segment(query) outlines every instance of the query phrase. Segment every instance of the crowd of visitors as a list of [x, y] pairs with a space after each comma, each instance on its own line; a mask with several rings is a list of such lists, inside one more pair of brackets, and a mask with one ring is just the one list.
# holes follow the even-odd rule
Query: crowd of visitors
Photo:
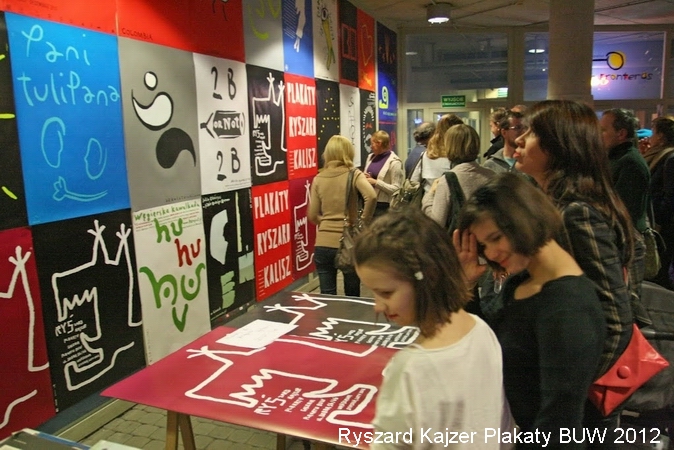
[[[379, 130], [372, 136], [372, 152], [350, 188], [359, 190], [366, 217], [377, 216], [357, 239], [354, 250], [355, 273], [348, 274], [349, 283], [363, 282], [374, 293], [376, 313], [399, 325], [416, 325], [421, 333], [415, 343], [397, 353], [386, 368], [373, 423], [375, 430], [386, 433], [426, 427], [442, 431], [450, 425], [472, 433], [490, 428], [510, 428], [547, 437], [546, 446], [561, 445], [558, 429], [596, 430], [610, 435], [601, 443], [575, 443], [579, 447], [615, 448], [611, 435], [619, 426], [621, 405], [604, 415], [587, 397], [591, 384], [611, 369], [631, 341], [634, 323], [641, 328], [651, 321], [641, 302], [645, 249], [643, 233], [652, 228], [662, 235], [660, 272], [650, 281], [674, 290], [674, 117], [654, 118], [651, 130], [642, 129], [633, 112], [616, 107], [597, 114], [591, 107], [575, 101], [549, 100], [529, 106], [497, 109], [490, 115], [491, 137], [480, 162], [481, 142], [478, 132], [455, 114], [444, 115], [436, 124], [422, 123], [414, 135], [418, 145], [404, 163], [390, 149], [389, 135]], [[348, 146], [343, 146], [346, 157], [324, 154], [326, 168], [316, 177], [311, 191], [310, 219], [320, 225], [315, 255], [322, 293], [334, 293], [336, 271], [328, 259], [335, 254], [344, 217], [345, 175], [353, 165]], [[421, 208], [412, 206], [389, 212], [390, 197], [400, 188], [406, 177], [424, 187]]]

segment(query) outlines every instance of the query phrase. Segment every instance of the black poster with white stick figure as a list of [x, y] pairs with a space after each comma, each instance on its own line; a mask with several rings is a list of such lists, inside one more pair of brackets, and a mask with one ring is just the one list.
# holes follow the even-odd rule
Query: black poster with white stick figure
[[247, 65], [248, 85], [249, 119], [252, 182], [254, 186], [288, 179], [287, 150], [285, 131], [286, 120], [285, 107], [285, 86], [283, 73], [278, 71], [257, 66]]
[[57, 410], [63, 410], [140, 368], [145, 364], [139, 291], [135, 271], [134, 244], [130, 211], [126, 209], [104, 214], [84, 217], [34, 226], [32, 230], [37, 264], [52, 382]]

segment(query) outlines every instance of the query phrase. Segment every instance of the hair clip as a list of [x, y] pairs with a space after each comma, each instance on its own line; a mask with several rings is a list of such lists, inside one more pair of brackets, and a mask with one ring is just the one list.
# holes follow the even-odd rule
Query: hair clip
[[423, 273], [420, 271], [418, 271], [414, 273], [414, 278], [418, 281], [420, 281], [424, 279]]

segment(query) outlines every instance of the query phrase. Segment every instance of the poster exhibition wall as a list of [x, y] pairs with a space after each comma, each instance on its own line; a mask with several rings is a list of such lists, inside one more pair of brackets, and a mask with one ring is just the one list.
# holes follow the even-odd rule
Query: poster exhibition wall
[[205, 334], [232, 312], [276, 293], [312, 271], [316, 227], [307, 221], [309, 187], [320, 166], [325, 144], [334, 133], [349, 137], [356, 148], [356, 165], [363, 164], [369, 151], [369, 140], [378, 123], [395, 137], [396, 109], [396, 34], [345, 0], [119, 0], [115, 2], [0, 0], [0, 314], [3, 318], [0, 389], [0, 439], [23, 427], [34, 427], [146, 365], [151, 364]]

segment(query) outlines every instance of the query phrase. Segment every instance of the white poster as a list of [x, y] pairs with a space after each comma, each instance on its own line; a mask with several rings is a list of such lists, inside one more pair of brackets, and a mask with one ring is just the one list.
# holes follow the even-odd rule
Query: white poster
[[205, 249], [205, 237], [203, 229], [201, 200], [197, 199], [140, 211], [133, 213], [134, 236], [136, 247], [138, 279], [144, 327], [147, 364], [153, 363], [210, 331]]
[[339, 81], [339, 63], [337, 58], [339, 55], [338, 36], [339, 30], [339, 25], [336, 0], [312, 0], [313, 22], [314, 56], [314, 77], [334, 81]]
[[251, 186], [250, 156], [250, 145], [248, 125], [248, 96], [246, 67], [244, 63], [198, 54], [194, 54], [195, 78], [196, 78], [201, 172], [201, 190], [204, 195], [241, 189]]
[[342, 84], [340, 84], [340, 134], [350, 140], [354, 146], [355, 150], [354, 166], [359, 167], [361, 163], [360, 112], [360, 93], [358, 88]]

